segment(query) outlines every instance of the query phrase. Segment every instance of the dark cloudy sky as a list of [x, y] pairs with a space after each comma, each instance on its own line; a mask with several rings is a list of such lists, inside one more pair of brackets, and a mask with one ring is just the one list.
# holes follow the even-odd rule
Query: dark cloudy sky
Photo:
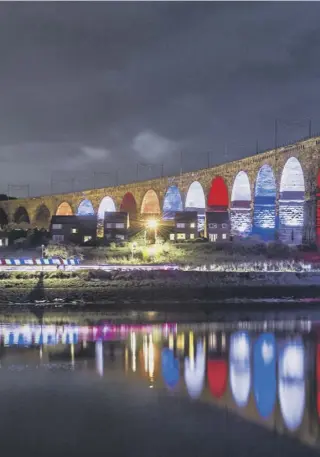
[[[0, 3], [0, 192], [6, 191], [8, 183], [17, 184], [30, 183], [31, 194], [50, 193], [50, 176], [54, 176], [54, 192], [71, 190], [70, 183], [61, 181], [76, 177], [75, 187], [91, 187], [93, 170], [113, 173], [118, 167], [120, 182], [135, 180], [137, 162], [165, 163], [166, 174], [179, 170], [179, 150], [184, 152], [184, 168], [189, 169], [206, 166], [206, 152], [211, 151], [212, 164], [242, 157], [255, 151], [257, 138], [261, 149], [274, 146], [274, 118], [284, 119], [279, 124], [279, 142], [286, 142], [308, 134], [306, 118], [313, 118], [313, 131], [320, 132], [320, 3], [208, 3], [165, 3], [115, 3], [73, 2], [45, 3]], [[112, 184], [114, 175], [99, 175], [96, 182], [100, 186]], [[140, 168], [140, 178], [147, 178], [150, 171]], [[290, 121], [302, 121], [296, 125]]]

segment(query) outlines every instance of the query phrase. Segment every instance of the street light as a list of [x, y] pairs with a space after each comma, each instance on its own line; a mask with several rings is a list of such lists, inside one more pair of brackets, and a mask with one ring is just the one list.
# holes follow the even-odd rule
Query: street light
[[148, 229], [153, 230], [154, 230], [154, 234], [155, 240], [154, 242], [156, 242], [157, 234], [158, 221], [155, 219], [149, 219], [146, 223], [145, 239], [145, 243], [146, 243], [146, 239], [147, 231]]

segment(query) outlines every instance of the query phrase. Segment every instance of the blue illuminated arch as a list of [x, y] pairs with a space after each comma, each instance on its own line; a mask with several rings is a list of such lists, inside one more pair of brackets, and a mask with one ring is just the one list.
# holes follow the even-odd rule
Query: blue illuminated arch
[[253, 233], [260, 236], [265, 241], [273, 240], [275, 235], [276, 215], [276, 183], [274, 174], [272, 169], [269, 165], [265, 164], [259, 169], [255, 186], [253, 222]]
[[254, 346], [253, 357], [253, 386], [255, 399], [258, 411], [263, 418], [267, 418], [272, 414], [276, 401], [277, 384], [276, 383], [276, 341], [274, 335], [270, 333], [265, 333], [260, 335]]
[[230, 384], [231, 390], [235, 403], [240, 407], [245, 407], [248, 403], [251, 385], [251, 352], [249, 335], [245, 332], [237, 332], [231, 335], [230, 342], [229, 367]]
[[204, 384], [205, 374], [205, 353], [203, 345], [201, 341], [197, 342], [196, 355], [194, 362], [190, 361], [189, 357], [185, 357], [184, 372], [184, 377], [186, 386], [190, 397], [194, 399], [199, 398], [202, 392]]
[[175, 217], [176, 212], [184, 211], [183, 210], [183, 205], [181, 195], [179, 190], [177, 186], [174, 185], [169, 187], [166, 193], [164, 198], [163, 209], [163, 219], [167, 220], [174, 219]]
[[92, 204], [90, 200], [86, 199], [84, 199], [79, 205], [78, 209], [77, 210], [77, 215], [79, 216], [90, 215], [94, 215], [94, 209]]
[[105, 214], [105, 212], [115, 212], [116, 210], [115, 204], [112, 198], [108, 196], [105, 196], [101, 201], [99, 207], [97, 216], [98, 220], [104, 220]]
[[281, 241], [288, 244], [298, 245], [302, 243], [302, 237], [304, 221], [304, 201], [305, 187], [303, 171], [299, 160], [294, 157], [290, 157], [287, 161], [282, 172], [280, 184], [279, 213], [279, 236]]
[[164, 348], [161, 354], [162, 372], [163, 378], [166, 384], [170, 389], [174, 389], [178, 383], [180, 375], [179, 372], [179, 360], [175, 358], [173, 350], [168, 348]]
[[233, 235], [242, 236], [248, 236], [251, 231], [251, 195], [250, 184], [248, 176], [246, 172], [240, 171], [237, 175], [234, 182], [232, 190], [231, 201], [231, 209], [230, 213], [231, 229]]
[[198, 181], [194, 181], [190, 186], [186, 195], [185, 208], [186, 211], [197, 211], [198, 215], [198, 230], [200, 231], [204, 229], [205, 211], [206, 205], [206, 201], [204, 192], [202, 186]]

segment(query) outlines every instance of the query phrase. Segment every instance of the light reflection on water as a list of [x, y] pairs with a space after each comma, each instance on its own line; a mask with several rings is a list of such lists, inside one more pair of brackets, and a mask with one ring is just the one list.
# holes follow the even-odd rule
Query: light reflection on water
[[277, 432], [292, 435], [301, 441], [316, 448], [320, 443], [318, 412], [320, 408], [320, 334], [317, 327], [310, 322], [267, 322], [216, 324], [166, 324], [138, 326], [104, 324], [92, 326], [62, 325], [34, 325], [0, 324], [0, 387], [1, 383], [1, 371], [21, 372], [34, 369], [69, 370], [77, 372], [78, 368], [96, 374], [97, 378], [108, 378], [110, 370], [116, 370], [119, 376], [140, 383], [150, 389], [166, 391], [168, 395], [187, 396], [193, 401], [211, 404]]

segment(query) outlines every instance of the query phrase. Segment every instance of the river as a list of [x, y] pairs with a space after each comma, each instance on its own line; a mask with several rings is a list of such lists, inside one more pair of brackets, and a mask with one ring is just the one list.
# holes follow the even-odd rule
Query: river
[[283, 314], [262, 319], [232, 320], [225, 322], [199, 322], [167, 316], [165, 322], [142, 324], [115, 323], [105, 319], [90, 325], [78, 324], [37, 324], [33, 322], [2, 322], [0, 329], [0, 436], [3, 449], [12, 455], [41, 456], [86, 456], [91, 455], [124, 456], [254, 456], [284, 455], [297, 456], [319, 455], [320, 446], [320, 328], [315, 318], [300, 317]]

